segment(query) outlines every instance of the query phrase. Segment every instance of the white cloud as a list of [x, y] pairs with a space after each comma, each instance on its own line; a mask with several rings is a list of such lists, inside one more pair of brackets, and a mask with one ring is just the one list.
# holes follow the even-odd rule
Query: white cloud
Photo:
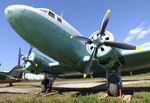
[[146, 30], [142, 30], [140, 34], [138, 35], [137, 39], [142, 39], [143, 38], [148, 34], [150, 34], [150, 28], [149, 26]]
[[134, 29], [133, 29], [128, 32], [129, 35], [136, 35], [140, 33], [141, 31], [142, 33], [143, 28], [142, 27], [138, 27]]
[[146, 42], [144, 43], [141, 45], [139, 45], [143, 48], [147, 48], [150, 47], [150, 42]]
[[141, 23], [139, 26], [133, 29], [132, 29], [128, 32], [128, 36], [124, 39], [124, 42], [130, 42], [135, 39], [141, 39], [145, 37], [146, 35], [150, 34], [150, 25], [147, 29], [144, 25], [146, 23]]
[[125, 42], [129, 42], [133, 40], [134, 36], [127, 36], [124, 41]]

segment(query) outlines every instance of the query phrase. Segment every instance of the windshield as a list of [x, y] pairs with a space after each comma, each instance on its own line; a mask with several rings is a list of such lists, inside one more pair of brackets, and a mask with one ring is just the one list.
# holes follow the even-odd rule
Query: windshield
[[39, 10], [47, 14], [49, 10], [44, 8], [39, 8]]

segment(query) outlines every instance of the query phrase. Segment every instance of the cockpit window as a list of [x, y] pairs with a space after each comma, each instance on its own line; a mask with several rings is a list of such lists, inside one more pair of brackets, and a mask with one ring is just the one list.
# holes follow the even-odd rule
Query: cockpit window
[[44, 9], [40, 9], [40, 11], [42, 11], [47, 14], [48, 12], [48, 10]]
[[58, 16], [57, 19], [61, 24], [62, 22], [62, 21]]
[[55, 14], [50, 11], [49, 10], [48, 15], [55, 19]]

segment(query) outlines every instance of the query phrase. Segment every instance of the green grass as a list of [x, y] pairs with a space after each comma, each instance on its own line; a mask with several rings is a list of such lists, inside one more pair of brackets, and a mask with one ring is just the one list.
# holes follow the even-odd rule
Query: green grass
[[[61, 94], [58, 94], [52, 95], [45, 97], [39, 97], [33, 96], [30, 98], [19, 98], [11, 100], [9, 99], [0, 101], [0, 103], [125, 103], [127, 102], [120, 100], [122, 99], [116, 98], [104, 98], [102, 99], [100, 95], [100, 94], [83, 95], [77, 95], [73, 93], [65, 93]], [[135, 92], [131, 101], [131, 103], [149, 103], [150, 99], [150, 93], [148, 92], [136, 92], [136, 94]]]
[[[73, 93], [65, 93], [61, 94], [57, 94], [45, 97], [37, 97], [33, 96], [30, 98], [20, 98], [14, 99], [12, 100], [8, 99], [1, 101], [0, 102], [1, 103], [125, 103], [127, 102], [120, 100], [122, 99], [114, 98], [105, 98], [101, 99], [99, 94], [83, 95], [77, 95]], [[133, 99], [132, 97], [131, 103], [149, 103], [150, 99], [150, 93], [148, 92], [136, 92], [135, 94], [134, 92]]]
[[[125, 103], [127, 102], [120, 100], [122, 99], [114, 98], [103, 98], [102, 100], [101, 95], [103, 94], [96, 94], [86, 95], [88, 94], [82, 95], [78, 95], [75, 93], [70, 92], [66, 92], [62, 94], [56, 94], [45, 97], [39, 97], [31, 95], [29, 99], [29, 95], [30, 95], [32, 94], [28, 94], [27, 93], [28, 97], [27, 99], [24, 94], [23, 97], [15, 99], [8, 99], [0, 101], [0, 103]], [[150, 99], [150, 93], [148, 92], [136, 92], [136, 94], [135, 92], [131, 101], [131, 103], [149, 103]]]
[[134, 93], [133, 98], [131, 101], [131, 103], [150, 103], [150, 92], [136, 92], [138, 93]]
[[122, 102], [120, 99], [120, 101], [113, 99], [101, 99], [97, 96], [93, 95], [88, 95], [86, 96], [78, 96], [76, 97], [72, 96], [74, 97], [59, 96], [55, 96], [49, 97], [51, 96], [47, 97], [40, 98], [24, 99], [18, 99], [13, 101], [9, 100], [5, 100], [0, 102], [3, 103], [124, 103], [126, 102]]

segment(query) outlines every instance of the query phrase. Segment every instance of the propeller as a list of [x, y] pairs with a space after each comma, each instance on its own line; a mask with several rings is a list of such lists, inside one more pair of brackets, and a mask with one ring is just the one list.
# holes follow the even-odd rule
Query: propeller
[[100, 49], [101, 45], [104, 45], [116, 48], [130, 50], [140, 50], [141, 48], [140, 46], [136, 46], [131, 44], [116, 42], [117, 41], [103, 41], [102, 38], [103, 34], [104, 36], [106, 26], [107, 26], [109, 20], [110, 14], [110, 9], [107, 9], [107, 11], [103, 19], [100, 27], [97, 33], [97, 37], [91, 38], [91, 39], [86, 37], [78, 36], [73, 36], [73, 35], [69, 37], [72, 39], [74, 38], [78, 40], [85, 41], [87, 43], [94, 43], [94, 47], [95, 46], [93, 51], [88, 62], [87, 63], [86, 67], [84, 71], [83, 76], [85, 79], [87, 76], [87, 74], [89, 74], [90, 69], [94, 59], [96, 56], [98, 49], [99, 47]]
[[30, 45], [30, 46], [27, 56], [22, 56], [22, 60], [25, 62], [23, 64], [27, 62], [29, 59], [30, 54], [32, 53], [33, 48], [34, 47]]
[[21, 76], [23, 71], [24, 72], [25, 71], [24, 68], [20, 65], [21, 57], [23, 61], [24, 59], [24, 63], [21, 65], [24, 65], [28, 60], [30, 63], [29, 58], [29, 57], [32, 51], [33, 47], [33, 46], [30, 45], [30, 47], [28, 53], [26, 57], [21, 54], [21, 48], [19, 48], [18, 59], [18, 67], [19, 67], [17, 76], [16, 80], [18, 80]]
[[21, 77], [22, 73], [23, 72], [18, 70], [22, 69], [21, 62], [21, 57], [23, 56], [21, 52], [21, 47], [19, 47], [18, 58], [18, 64], [19, 65], [15, 66], [17, 74], [16, 78], [15, 79], [17, 80]]

